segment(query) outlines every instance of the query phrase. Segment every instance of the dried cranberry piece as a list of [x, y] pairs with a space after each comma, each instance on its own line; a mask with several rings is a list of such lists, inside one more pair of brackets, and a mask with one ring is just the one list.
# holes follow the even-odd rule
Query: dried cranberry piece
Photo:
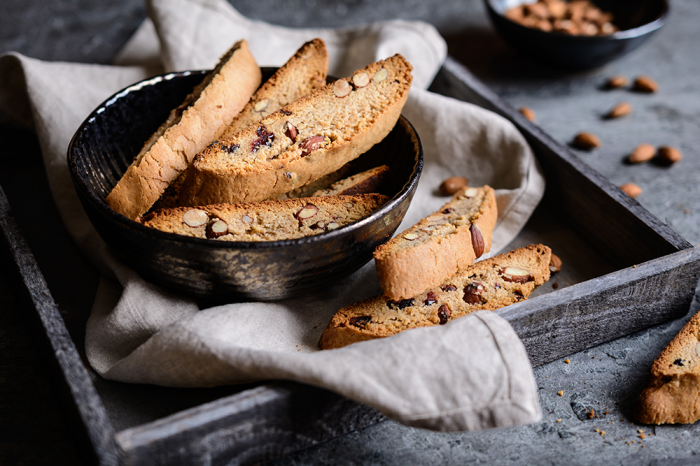
[[523, 294], [517, 291], [513, 291], [513, 293], [518, 301], [525, 299]]
[[682, 367], [684, 367], [684, 361], [681, 359], [677, 359], [672, 363], [675, 365]]
[[471, 304], [479, 304], [483, 302], [482, 294], [485, 290], [483, 284], [477, 282], [473, 282], [465, 286], [463, 299], [466, 303]]
[[281, 113], [287, 116], [289, 116], [293, 114], [294, 113], [290, 111], [285, 109], [280, 109]]
[[435, 293], [431, 291], [429, 292], [428, 292], [425, 300], [424, 301], [424, 305], [427, 306], [433, 304], [437, 302]]
[[351, 324], [358, 327], [364, 327], [368, 324], [369, 324], [371, 320], [371, 316], [359, 316], [357, 317], [353, 317], [349, 319], [350, 323]]
[[227, 144], [222, 144], [221, 146], [221, 150], [226, 153], [231, 154], [235, 152], [235, 151], [239, 149], [239, 145], [237, 144], [225, 145]]
[[397, 306], [398, 309], [403, 309], [407, 307], [415, 305], [414, 304], [414, 299], [412, 298], [410, 299], [406, 299], [398, 301], [387, 301], [387, 305], [390, 309], [394, 309], [394, 307], [392, 306]]
[[443, 210], [442, 213], [445, 214], [453, 213], [455, 211], [454, 208], [447, 208]]
[[451, 310], [448, 305], [444, 304], [443, 303], [438, 310], [438, 316], [440, 321], [440, 325], [442, 325], [446, 324], [451, 316]]
[[457, 290], [456, 286], [449, 284], [451, 285], [443, 285], [442, 284], [441, 289], [446, 292], [455, 291]]
[[259, 148], [263, 146], [270, 147], [274, 139], [274, 134], [268, 131], [266, 127], [260, 124], [256, 131], [258, 138], [254, 140], [251, 144], [253, 152], [256, 152]]

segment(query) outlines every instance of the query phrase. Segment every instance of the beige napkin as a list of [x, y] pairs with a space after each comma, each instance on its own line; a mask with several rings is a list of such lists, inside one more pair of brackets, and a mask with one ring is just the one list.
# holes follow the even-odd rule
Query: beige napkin
[[445, 431], [471, 430], [536, 422], [541, 416], [533, 374], [524, 348], [509, 324], [494, 313], [479, 312], [438, 327], [411, 330], [386, 339], [355, 344], [341, 349], [321, 352], [315, 348], [322, 330], [338, 308], [380, 292], [373, 262], [331, 288], [309, 296], [272, 303], [237, 303], [199, 310], [194, 300], [175, 295], [147, 282], [113, 256], [91, 226], [78, 201], [67, 171], [66, 150], [72, 134], [92, 109], [119, 89], [161, 71], [211, 68], [232, 42], [245, 37], [260, 66], [280, 66], [304, 42], [315, 37], [323, 38], [329, 49], [331, 75], [345, 76], [373, 61], [401, 52], [414, 66], [414, 83], [404, 113], [419, 132], [425, 149], [425, 171], [400, 231], [439, 207], [445, 200], [432, 194], [443, 178], [456, 174], [468, 177], [472, 185], [491, 184], [497, 191], [499, 217], [493, 240], [492, 255], [511, 241], [518, 233], [543, 195], [544, 181], [526, 141], [508, 121], [483, 109], [425, 91], [446, 56], [446, 44], [432, 26], [419, 22], [391, 21], [343, 30], [317, 29], [289, 29], [245, 19], [223, 0], [153, 0], [148, 3], [150, 17], [121, 52], [112, 66], [43, 62], [11, 53], [0, 58], [0, 114], [21, 124], [33, 124], [41, 144], [47, 174], [56, 204], [74, 240], [103, 273], [86, 333], [86, 351], [90, 364], [103, 377], [120, 381], [185, 387], [206, 386], [283, 378], [324, 387], [371, 406], [404, 424]]

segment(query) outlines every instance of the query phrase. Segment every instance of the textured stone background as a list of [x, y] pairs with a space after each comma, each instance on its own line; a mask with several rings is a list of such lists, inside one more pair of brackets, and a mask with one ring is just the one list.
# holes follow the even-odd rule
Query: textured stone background
[[[389, 18], [420, 19], [434, 24], [448, 41], [450, 53], [514, 106], [529, 106], [537, 112], [537, 123], [559, 141], [568, 143], [576, 132], [584, 130], [598, 134], [604, 146], [580, 156], [616, 184], [633, 181], [645, 190], [637, 200], [693, 244], [700, 244], [700, 198], [697, 180], [700, 167], [700, 60], [699, 1], [673, 0], [669, 23], [642, 48], [603, 69], [585, 73], [563, 73], [534, 66], [516, 55], [493, 33], [480, 0], [395, 1], [248, 0], [232, 2], [246, 16], [292, 27], [313, 26], [344, 26]], [[649, 427], [630, 424], [629, 405], [643, 387], [652, 360], [700, 306], [696, 295], [688, 317], [569, 356], [570, 364], [559, 360], [535, 369], [545, 419], [537, 425], [472, 433], [442, 434], [404, 427], [390, 420], [278, 460], [273, 464], [369, 464], [386, 465], [421, 464], [699, 464], [700, 429], [697, 425]], [[3, 0], [0, 17], [0, 52], [13, 50], [40, 59], [107, 63], [146, 16], [141, 0], [58, 0]], [[0, 346], [5, 354], [22, 355], [0, 360], [0, 433], [0, 464], [43, 464], [48, 457], [55, 464], [73, 464], [77, 459], [61, 424], [40, 414], [57, 412], [35, 352], [9, 298], [3, 300], [4, 313], [0, 313]], [[622, 160], [640, 142], [676, 146], [684, 153], [684, 160], [671, 168], [650, 164], [629, 167]], [[619, 73], [630, 77], [647, 73], [659, 82], [661, 91], [652, 95], [635, 94], [625, 90], [605, 91], [599, 89], [606, 76]], [[67, 323], [82, 322], [91, 304], [91, 297], [70, 297], [52, 289], [59, 304], [66, 309]], [[38, 401], [24, 419], [7, 414], [26, 393], [9, 387], [10, 379], [28, 384]], [[0, 183], [10, 196], [20, 188], [17, 174], [36, 173], [36, 159], [13, 162], [17, 172], [0, 174]], [[624, 119], [608, 121], [601, 116], [618, 101], [631, 102], [635, 111]], [[26, 234], [41, 265], [54, 253], [37, 232]], [[52, 438], [41, 451], [29, 452], [27, 437], [33, 431]], [[36, 141], [29, 134], [15, 144], [37, 153]], [[48, 266], [44, 271], [51, 287], [53, 274], [60, 274], [60, 267]], [[0, 274], [0, 293], [7, 297], [11, 291]], [[589, 419], [585, 413], [592, 408], [600, 417]], [[20, 421], [20, 428], [10, 429], [9, 420]], [[637, 438], [640, 427], [648, 437]], [[71, 308], [79, 314], [71, 320]]]

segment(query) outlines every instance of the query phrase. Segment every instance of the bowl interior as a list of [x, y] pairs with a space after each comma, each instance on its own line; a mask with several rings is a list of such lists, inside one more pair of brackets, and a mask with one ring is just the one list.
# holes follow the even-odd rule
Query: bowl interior
[[[102, 237], [115, 253], [145, 277], [168, 287], [199, 296], [265, 300], [282, 299], [321, 287], [353, 272], [370, 260], [372, 250], [391, 236], [400, 223], [413, 195], [422, 170], [423, 156], [419, 138], [410, 123], [402, 116], [388, 137], [351, 163], [355, 173], [382, 164], [390, 165], [389, 181], [381, 192], [391, 199], [385, 206], [360, 221], [320, 235], [291, 240], [264, 242], [225, 242], [186, 237], [148, 228], [111, 210], [104, 201], [147, 139], [203, 78], [206, 71], [191, 71], [160, 76], [135, 84], [114, 95], [92, 113], [76, 132], [69, 148], [69, 167], [76, 190], [89, 218]], [[264, 80], [275, 72], [275, 68], [264, 68]], [[248, 272], [242, 275], [244, 267]]]

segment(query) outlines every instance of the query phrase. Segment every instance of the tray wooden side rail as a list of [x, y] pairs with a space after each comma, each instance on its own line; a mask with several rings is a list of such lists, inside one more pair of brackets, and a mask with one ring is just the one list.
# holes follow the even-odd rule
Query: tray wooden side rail
[[51, 357], [44, 358], [51, 363], [63, 391], [63, 400], [69, 408], [67, 414], [69, 419], [74, 421], [84, 433], [83, 441], [88, 441], [81, 450], [86, 454], [86, 460], [108, 466], [119, 465], [119, 458], [114, 437], [114, 432], [106, 411], [89, 377], [88, 373], [72, 340], [30, 248], [21, 234], [12, 214], [10, 206], [4, 192], [0, 186], [0, 249], [4, 252], [2, 264], [12, 269], [18, 285], [13, 288], [19, 292], [18, 298], [25, 300], [29, 311], [26, 317], [34, 331], [35, 339]]
[[[499, 113], [514, 122], [532, 146], [546, 174], [548, 185], [542, 209], [557, 205], [556, 218], [578, 244], [594, 249], [599, 260], [608, 262], [579, 282], [555, 291], [550, 287], [538, 296], [497, 312], [509, 321], [523, 341], [535, 366], [686, 314], [700, 274], [700, 252], [574, 155], [516, 112], [449, 56], [431, 89]], [[47, 345], [46, 354], [59, 370], [60, 380], [69, 393], [66, 405], [76, 414], [90, 446], [93, 462], [104, 465], [257, 464], [385, 419], [375, 410], [324, 390], [292, 382], [265, 383], [185, 410], [173, 409], [170, 414], [116, 430], [113, 423], [126, 408], [139, 413], [139, 404], [112, 403], [117, 395], [95, 389], [110, 381], [94, 385], [69, 335], [34, 258], [13, 221], [6, 198], [0, 190], [0, 224], [3, 234], [0, 246], [10, 251], [9, 261], [32, 308], [35, 328]], [[537, 238], [538, 230], [526, 227], [520, 238]]]

